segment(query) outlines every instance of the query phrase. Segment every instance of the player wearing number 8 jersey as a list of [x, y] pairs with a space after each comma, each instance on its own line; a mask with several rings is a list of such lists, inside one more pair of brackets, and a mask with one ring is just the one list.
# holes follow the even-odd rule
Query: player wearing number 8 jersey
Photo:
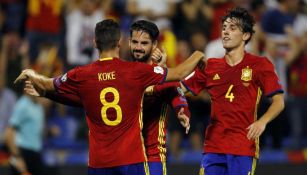
[[[206, 89], [210, 95], [211, 99], [211, 120], [205, 134], [204, 145], [204, 153], [202, 161], [200, 174], [211, 175], [254, 175], [256, 158], [259, 156], [259, 137], [265, 129], [267, 123], [274, 119], [284, 108], [283, 93], [282, 89], [272, 63], [266, 58], [253, 55], [244, 51], [244, 46], [251, 38], [253, 31], [253, 20], [246, 10], [241, 8], [234, 8], [228, 12], [222, 20], [222, 42], [226, 52], [224, 58], [212, 58], [208, 59], [205, 69], [198, 69], [182, 82], [186, 89], [190, 91], [194, 94], [198, 94], [201, 90]], [[272, 104], [264, 115], [257, 119], [257, 107], [262, 93], [268, 97], [272, 97]]]
[[100, 53], [100, 59], [88, 65], [75, 68], [58, 78], [50, 78], [44, 77], [36, 73], [32, 70], [24, 70], [16, 80], [17, 81], [28, 79], [26, 86], [26, 92], [31, 94], [27, 89], [27, 85], [33, 84], [34, 86], [47, 91], [56, 91], [59, 93], [64, 93], [71, 94], [79, 97], [86, 112], [86, 118], [89, 128], [89, 163], [88, 174], [93, 175], [108, 175], [106, 174], [126, 175], [135, 174], [142, 175], [148, 172], [146, 168], [146, 158], [143, 141], [141, 133], [142, 125], [142, 104], [143, 92], [147, 86], [160, 83], [164, 81], [180, 80], [191, 72], [204, 55], [200, 52], [196, 52], [182, 64], [175, 68], [171, 69], [166, 69], [159, 66], [154, 67], [144, 63], [128, 62], [119, 59], [120, 32], [118, 24], [112, 20], [105, 20], [96, 24], [95, 32], [95, 39], [96, 45]]

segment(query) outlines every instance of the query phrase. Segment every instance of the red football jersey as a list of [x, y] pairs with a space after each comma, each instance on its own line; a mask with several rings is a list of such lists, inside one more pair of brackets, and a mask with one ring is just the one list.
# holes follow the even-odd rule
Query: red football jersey
[[55, 87], [58, 93], [74, 94], [80, 97], [83, 106], [86, 112], [86, 118], [89, 128], [89, 166], [95, 168], [101, 168], [118, 166], [138, 163], [146, 161], [145, 151], [141, 131], [142, 127], [142, 106], [143, 92], [147, 86], [163, 82], [166, 76], [167, 69], [157, 66], [154, 67], [147, 64], [135, 62], [129, 62], [123, 61], [117, 58], [103, 58], [91, 64], [73, 69], [61, 77], [54, 80]]
[[177, 86], [173, 86], [173, 83], [165, 83], [163, 84], [155, 86], [155, 93], [152, 95], [145, 95], [144, 99], [143, 108], [143, 115], [144, 115], [143, 119], [144, 125], [143, 130], [143, 134], [145, 142], [146, 154], [149, 162], [157, 162], [166, 161], [166, 130], [168, 121], [169, 113], [169, 105], [171, 105], [174, 109], [178, 109], [184, 106], [185, 114], [189, 117], [188, 105], [186, 99], [184, 95], [177, 91]]
[[219, 153], [258, 157], [259, 153], [259, 141], [248, 140], [247, 137], [248, 130], [246, 128], [255, 121], [257, 120], [257, 108], [262, 92], [267, 96], [271, 96], [277, 93], [283, 93], [282, 89], [272, 63], [266, 58], [252, 55], [248, 53], [245, 53], [243, 60], [238, 64], [234, 66], [229, 66], [224, 58], [213, 58], [208, 60], [205, 70], [198, 70], [182, 82], [190, 92], [197, 94], [203, 89], [207, 90], [211, 97], [211, 120], [205, 134], [204, 148], [204, 152], [209, 153]]

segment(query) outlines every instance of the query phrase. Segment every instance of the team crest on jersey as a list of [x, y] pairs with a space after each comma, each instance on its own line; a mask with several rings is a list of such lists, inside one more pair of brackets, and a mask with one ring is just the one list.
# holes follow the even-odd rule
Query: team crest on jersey
[[245, 67], [247, 68], [242, 69], [241, 80], [245, 81], [249, 81], [252, 80], [252, 69], [249, 68], [249, 66]]
[[61, 82], [66, 82], [67, 78], [67, 73], [65, 73], [61, 78]]
[[154, 68], [154, 72], [160, 74], [164, 75], [162, 74], [164, 74], [164, 69], [163, 68], [159, 66], [155, 66]]

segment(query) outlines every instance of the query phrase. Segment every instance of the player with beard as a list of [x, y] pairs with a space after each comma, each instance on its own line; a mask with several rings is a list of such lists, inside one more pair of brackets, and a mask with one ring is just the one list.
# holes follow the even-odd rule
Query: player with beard
[[[83, 67], [70, 71], [65, 75], [58, 78], [50, 79], [39, 75], [31, 70], [26, 70], [16, 79], [17, 81], [27, 79], [32, 81], [26, 81], [25, 91], [32, 95], [43, 95], [45, 91], [55, 92], [56, 89], [59, 94], [68, 94], [66, 99], [61, 99], [63, 103], [69, 104], [77, 106], [82, 106], [89, 110], [87, 119], [90, 129], [90, 151], [89, 174], [117, 172], [120, 174], [143, 174], [142, 165], [146, 167], [147, 157], [142, 159], [141, 154], [143, 148], [137, 148], [137, 144], [131, 143], [131, 137], [138, 138], [138, 133], [127, 130], [127, 126], [130, 126], [129, 121], [135, 123], [135, 118], [125, 119], [124, 117], [130, 113], [125, 109], [129, 107], [130, 110], [135, 111], [131, 106], [136, 106], [135, 101], [139, 101], [139, 88], [135, 89], [136, 87], [135, 83], [140, 83], [142, 82], [149, 85], [151, 81], [145, 80], [145, 75], [138, 65], [144, 65], [144, 69], [148, 71], [149, 65], [143, 64], [144, 63], [133, 64], [126, 62], [129, 67], [119, 67], [122, 63], [117, 61], [107, 57], [105, 58], [101, 58], [99, 61], [84, 67], [89, 70], [82, 70]], [[111, 65], [113, 61], [120, 65], [113, 67], [110, 67], [123, 74], [117, 76], [122, 81], [115, 81], [119, 84], [123, 84], [120, 93], [126, 89], [127, 95], [119, 99], [113, 89], [109, 89], [104, 93], [104, 89], [100, 94], [100, 102], [104, 105], [101, 109], [101, 115], [109, 114], [107, 112], [115, 112], [116, 116], [111, 119], [102, 116], [103, 121], [108, 125], [113, 126], [108, 129], [115, 128], [120, 129], [115, 131], [108, 137], [117, 138], [116, 134], [119, 132], [127, 136], [120, 135], [122, 140], [117, 140], [118, 143], [129, 143], [128, 145], [118, 144], [115, 146], [111, 146], [107, 143], [109, 139], [103, 139], [100, 135], [104, 133], [99, 133], [99, 140], [95, 139], [94, 135], [97, 134], [99, 128], [104, 131], [102, 127], [97, 125], [98, 120], [96, 121], [99, 117], [93, 118], [89, 116], [92, 114], [96, 114], [94, 109], [98, 104], [89, 105], [89, 104], [96, 103], [92, 95], [96, 90], [95, 82], [88, 82], [86, 81], [92, 81], [89, 75], [88, 80], [83, 78], [83, 74], [90, 74], [90, 67], [94, 68], [106, 61]], [[169, 75], [167, 75], [166, 80], [175, 79], [179, 76], [174, 73], [184, 71], [186, 73], [191, 70], [190, 67], [196, 67], [195, 60], [199, 61], [203, 55], [198, 52], [196, 52], [184, 64], [191, 64], [190, 66], [180, 67], [182, 68], [169, 69]], [[159, 122], [157, 134], [159, 134], [156, 139], [163, 144], [165, 144], [165, 138], [161, 137], [163, 122], [165, 122], [158, 117]], [[113, 99], [104, 100], [102, 97], [108, 95], [109, 91], [114, 94]], [[118, 123], [118, 115], [124, 116], [122, 118], [126, 124], [120, 125], [121, 122]], [[139, 117], [139, 128], [142, 129], [143, 125], [141, 121], [142, 117]], [[96, 153], [92, 146], [102, 148]], [[102, 56], [107, 55], [108, 52], [100, 50]], [[37, 91], [38, 89], [39, 94], [33, 92], [33, 84]], [[159, 73], [161, 73], [159, 66], [154, 66]], [[184, 110], [180, 110], [180, 115], [185, 116]], [[109, 157], [113, 152], [119, 153], [115, 156]], [[129, 150], [134, 151], [133, 156], [129, 155]], [[158, 79], [156, 75], [148, 79]], [[106, 148], [112, 148], [117, 150], [103, 150]], [[184, 100], [180, 101], [183, 105], [187, 105]], [[102, 109], [109, 108], [115, 109], [110, 111]], [[97, 45], [101, 45], [102, 43], [96, 41]], [[138, 81], [142, 76], [144, 81]], [[163, 152], [159, 146], [158, 148], [159, 152]], [[103, 68], [99, 70], [110, 69], [107, 67]], [[65, 101], [70, 97], [72, 101]], [[140, 164], [136, 162], [145, 162], [145, 164]], [[183, 122], [188, 122], [188, 119], [184, 119]], [[99, 144], [94, 142], [94, 140], [99, 141]], [[183, 123], [188, 127], [189, 123]], [[85, 96], [85, 89], [88, 94]], [[112, 40], [112, 36], [107, 38]], [[115, 80], [110, 75], [110, 79]], [[102, 81], [105, 78], [100, 77]], [[120, 103], [119, 100], [125, 101]], [[139, 75], [134, 73], [139, 72]], [[133, 91], [138, 91], [137, 94]], [[116, 51], [116, 56], [118, 53], [116, 49]], [[120, 166], [122, 165], [129, 165], [127, 166]], [[113, 50], [111, 53], [114, 55]], [[119, 108], [123, 108], [120, 111]], [[125, 116], [125, 112], [128, 112]], [[142, 116], [141, 113], [138, 114]], [[161, 167], [163, 166], [161, 162]]]
[[[165, 83], [160, 85], [155, 85], [155, 94], [146, 94], [144, 98], [143, 109], [144, 116], [143, 121], [144, 125], [143, 129], [143, 133], [150, 174], [157, 175], [167, 175], [166, 164], [166, 131], [169, 114], [169, 104], [174, 108], [181, 123], [186, 129], [186, 134], [190, 128], [189, 119], [190, 114], [185, 96], [181, 92], [181, 88], [178, 89], [173, 83]], [[160, 51], [158, 47], [158, 43], [159, 31], [157, 27], [154, 23], [144, 20], [140, 20], [133, 23], [130, 28], [130, 36], [129, 45], [133, 61], [143, 62], [151, 65], [155, 65], [155, 60], [165, 59], [165, 53]]]

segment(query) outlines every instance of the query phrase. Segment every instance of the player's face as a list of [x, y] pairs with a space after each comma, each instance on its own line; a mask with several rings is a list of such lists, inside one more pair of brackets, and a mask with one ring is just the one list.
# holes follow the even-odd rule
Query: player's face
[[129, 41], [130, 50], [133, 60], [141, 62], [146, 62], [150, 57], [151, 53], [156, 46], [156, 43], [153, 43], [148, 33], [141, 31], [134, 31], [133, 30], [132, 35]]
[[241, 46], [244, 47], [245, 42], [249, 37], [249, 33], [244, 33], [239, 25], [239, 21], [236, 20], [231, 18], [227, 18], [224, 22], [222, 28], [222, 32], [221, 37], [222, 35], [222, 41], [223, 47], [227, 50], [231, 50], [235, 48], [237, 48]]

